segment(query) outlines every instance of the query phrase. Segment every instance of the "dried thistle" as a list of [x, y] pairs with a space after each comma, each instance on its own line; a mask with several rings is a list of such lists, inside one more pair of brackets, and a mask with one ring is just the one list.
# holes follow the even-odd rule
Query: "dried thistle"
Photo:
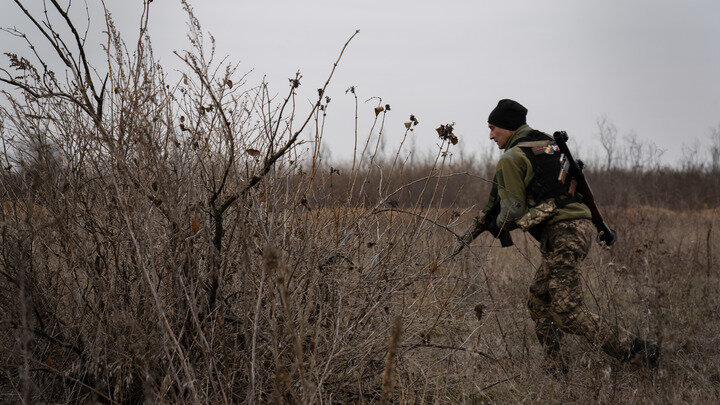
[[437, 128], [436, 129], [440, 138], [444, 141], [449, 141], [454, 145], [458, 143], [458, 139], [453, 133], [454, 122], [451, 124], [444, 124]]
[[485, 305], [481, 303], [478, 303], [474, 308], [475, 315], [478, 321], [481, 321], [485, 309]]

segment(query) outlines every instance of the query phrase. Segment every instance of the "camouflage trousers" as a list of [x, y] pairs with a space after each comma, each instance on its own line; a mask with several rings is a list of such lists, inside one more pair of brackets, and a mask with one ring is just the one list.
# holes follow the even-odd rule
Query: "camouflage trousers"
[[632, 341], [634, 337], [621, 327], [613, 325], [587, 309], [583, 302], [583, 294], [578, 265], [586, 256], [597, 232], [589, 219], [578, 219], [558, 222], [547, 226], [543, 231], [541, 239], [542, 263], [530, 288], [528, 306], [532, 318], [536, 324], [536, 334], [545, 351], [547, 360], [551, 362], [562, 361], [560, 347], [565, 333], [584, 336], [589, 342], [617, 359], [624, 360], [628, 358]]

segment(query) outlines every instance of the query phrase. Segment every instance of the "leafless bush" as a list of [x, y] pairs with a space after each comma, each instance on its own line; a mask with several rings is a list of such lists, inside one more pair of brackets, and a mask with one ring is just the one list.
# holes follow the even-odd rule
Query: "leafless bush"
[[[302, 75], [291, 77], [286, 97], [276, 100], [265, 83], [250, 87], [236, 67], [216, 57], [213, 38], [206, 36], [188, 4], [183, 2], [189, 18], [190, 49], [176, 53], [187, 69], [178, 83], [170, 83], [162, 67], [155, 61], [147, 34], [147, 1], [137, 47], [130, 53], [107, 12], [105, 65], [94, 65], [87, 57], [86, 44], [64, 5], [52, 0], [41, 18], [16, 2], [62, 62], [57, 73], [25, 33], [9, 31], [27, 42], [33, 58], [9, 54], [10, 65], [0, 80], [9, 85], [3, 93], [8, 103], [2, 110], [5, 173], [3, 177], [2, 313], [7, 334], [3, 359], [4, 378], [23, 400], [137, 402], [141, 400], [207, 402], [263, 402], [271, 399], [300, 402], [379, 395], [379, 379], [391, 317], [417, 317], [417, 311], [400, 304], [421, 279], [430, 257], [411, 248], [430, 231], [435, 214], [426, 210], [442, 193], [438, 186], [449, 144], [444, 143], [428, 174], [412, 182], [422, 190], [407, 222], [385, 207], [405, 187], [382, 178], [376, 185], [376, 199], [366, 206], [337, 208], [325, 203], [320, 149], [325, 111], [330, 100], [325, 91], [340, 60], [339, 56], [309, 113], [299, 118], [295, 97]], [[382, 144], [383, 121], [390, 106], [378, 106], [374, 144], [365, 144], [341, 201], [369, 193], [369, 175]], [[313, 125], [315, 150], [307, 157], [297, 149], [301, 133]], [[442, 283], [424, 281], [423, 295], [438, 290]], [[401, 165], [396, 154], [387, 178]]]

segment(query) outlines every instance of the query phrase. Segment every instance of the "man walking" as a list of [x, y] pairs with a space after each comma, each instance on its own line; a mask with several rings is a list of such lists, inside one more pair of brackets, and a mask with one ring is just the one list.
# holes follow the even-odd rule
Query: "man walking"
[[591, 213], [578, 194], [570, 191], [570, 181], [560, 182], [560, 154], [553, 138], [528, 126], [526, 122], [527, 109], [515, 101], [503, 98], [491, 112], [488, 119], [490, 137], [504, 152], [497, 163], [493, 189], [488, 204], [483, 210], [482, 224], [495, 235], [519, 227], [530, 233], [539, 241], [543, 259], [531, 286], [527, 304], [535, 324], [536, 334], [545, 351], [546, 359], [545, 368], [552, 373], [567, 372], [567, 366], [561, 352], [561, 344], [565, 333], [581, 335], [608, 354], [622, 361], [638, 360], [652, 368], [656, 367], [659, 349], [656, 342], [635, 337], [621, 327], [615, 326], [588, 310], [583, 302], [582, 287], [577, 266], [585, 258], [597, 232], [591, 220]]

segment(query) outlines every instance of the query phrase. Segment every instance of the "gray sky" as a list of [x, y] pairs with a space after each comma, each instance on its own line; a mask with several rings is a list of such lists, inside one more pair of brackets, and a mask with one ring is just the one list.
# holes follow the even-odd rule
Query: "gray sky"
[[[354, 84], [361, 99], [360, 134], [368, 134], [374, 105], [363, 100], [377, 95], [393, 107], [386, 122], [389, 147], [401, 137], [409, 114], [414, 113], [421, 122], [413, 136], [419, 150], [433, 147], [437, 140], [434, 128], [442, 123], [454, 121], [462, 144], [454, 150], [473, 153], [489, 146], [486, 117], [499, 98], [513, 98], [529, 108], [528, 123], [547, 132], [564, 128], [587, 155], [597, 148], [595, 120], [605, 114], [617, 127], [621, 136], [634, 130], [642, 141], [653, 142], [666, 151], [662, 161], [673, 164], [680, 158], [682, 146], [708, 142], [710, 128], [720, 124], [720, 23], [720, 3], [716, 0], [619, 0], [387, 1], [263, 1], [197, 0], [191, 2], [204, 28], [216, 37], [219, 52], [240, 63], [240, 70], [254, 70], [250, 83], [266, 76], [273, 90], [285, 95], [288, 80], [298, 68], [304, 75], [300, 95], [313, 100], [343, 44], [356, 28], [362, 30], [349, 47], [327, 94], [332, 97], [326, 128], [326, 143], [334, 159], [351, 157], [353, 130], [353, 99], [343, 91]], [[171, 50], [185, 48], [186, 19], [177, 0], [156, 0], [152, 3], [151, 31], [157, 55], [168, 67], [181, 67]], [[133, 42], [140, 0], [105, 0], [129, 43]], [[2, 0], [0, 26], [28, 27], [10, 0]]]

